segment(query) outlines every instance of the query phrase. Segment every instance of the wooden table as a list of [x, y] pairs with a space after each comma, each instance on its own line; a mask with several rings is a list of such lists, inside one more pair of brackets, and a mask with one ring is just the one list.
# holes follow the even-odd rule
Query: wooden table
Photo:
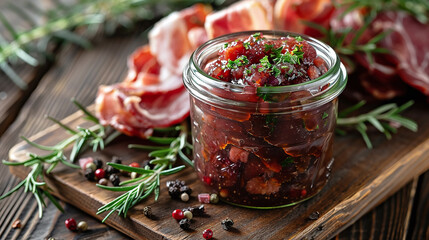
[[[145, 39], [139, 34], [144, 26], [135, 32], [106, 38], [100, 38], [94, 41], [94, 47], [90, 49], [83, 49], [69, 45], [59, 45], [55, 51], [55, 61], [37, 69], [21, 65], [16, 66], [17, 71], [24, 80], [29, 83], [29, 90], [21, 91], [0, 73], [0, 159], [7, 159], [9, 149], [20, 141], [20, 136], [30, 136], [50, 126], [51, 122], [45, 119], [46, 115], [61, 119], [77, 111], [70, 99], [75, 98], [84, 105], [89, 105], [93, 103], [99, 85], [119, 82], [126, 74], [126, 58], [137, 47], [145, 43]], [[39, 219], [37, 213], [37, 205], [31, 193], [27, 194], [20, 190], [9, 198], [0, 201], [0, 239], [39, 239], [51, 237], [58, 239], [128, 239], [128, 237], [93, 218], [71, 205], [63, 203], [65, 207], [65, 213], [61, 213], [51, 204], [45, 209], [43, 218]], [[344, 239], [429, 239], [429, 171], [421, 176], [417, 176], [400, 190], [362, 217], [358, 221], [344, 229], [335, 238]], [[8, 167], [0, 164], [0, 195], [8, 191], [20, 181], [10, 174]], [[79, 221], [87, 221], [91, 230], [84, 233], [73, 233], [64, 228], [64, 219], [72, 217]], [[12, 229], [12, 224], [16, 219], [21, 219], [22, 225], [21, 229]]]

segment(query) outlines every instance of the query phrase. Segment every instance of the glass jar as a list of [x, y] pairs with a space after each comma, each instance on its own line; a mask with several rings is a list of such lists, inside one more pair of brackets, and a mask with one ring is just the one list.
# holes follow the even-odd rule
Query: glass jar
[[[333, 49], [318, 40], [305, 36], [301, 36], [315, 48], [318, 56], [324, 59], [329, 68], [325, 74], [316, 79], [304, 83], [286, 86], [266, 87], [245, 86], [221, 81], [206, 74], [203, 69], [208, 62], [216, 58], [219, 50], [226, 43], [247, 37], [256, 32], [241, 32], [223, 36], [209, 41], [197, 49], [193, 54], [183, 74], [183, 81], [191, 96], [191, 120], [194, 149], [193, 157], [196, 171], [200, 179], [219, 195], [222, 200], [237, 205], [254, 208], [275, 208], [289, 206], [310, 198], [319, 192], [328, 180], [333, 162], [333, 139], [337, 113], [337, 97], [344, 90], [347, 80], [346, 71]], [[277, 39], [281, 37], [299, 36], [293, 33], [272, 31], [259, 31], [268, 39]]]

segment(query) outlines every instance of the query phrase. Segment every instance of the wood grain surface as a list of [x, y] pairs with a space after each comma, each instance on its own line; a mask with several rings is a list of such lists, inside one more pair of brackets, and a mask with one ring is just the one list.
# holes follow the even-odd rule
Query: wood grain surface
[[[61, 119], [73, 113], [76, 109], [70, 102], [70, 98], [75, 97], [86, 106], [93, 102], [97, 85], [118, 82], [126, 75], [126, 58], [134, 49], [146, 41], [139, 35], [146, 26], [142, 27], [132, 34], [104, 38], [94, 44], [94, 48], [87, 50], [71, 46], [62, 46], [56, 53], [56, 62], [52, 65], [45, 65], [45, 69], [16, 65], [16, 72], [34, 86], [24, 93], [11, 83], [0, 72], [0, 159], [7, 159], [10, 148], [20, 141], [20, 136], [31, 136], [53, 124], [44, 118], [45, 114]], [[0, 239], [41, 239], [52, 237], [59, 239], [128, 239], [128, 237], [107, 226], [79, 209], [65, 203], [65, 213], [60, 213], [52, 204], [48, 204], [42, 219], [37, 218], [37, 204], [31, 194], [26, 194], [21, 190], [5, 200], [0, 200]], [[339, 234], [337, 238], [348, 239], [429, 239], [429, 171], [418, 179], [418, 184], [410, 182], [386, 201], [378, 205], [374, 203], [375, 208]], [[9, 173], [9, 168], [0, 164], [0, 194], [5, 193], [20, 181]], [[412, 135], [403, 130], [394, 137], [392, 149], [400, 148], [392, 154], [403, 151], [402, 145], [415, 144], [413, 137], [424, 138], [424, 135]], [[69, 217], [73, 217], [78, 221], [84, 220], [89, 223], [90, 231], [83, 233], [73, 233], [64, 228], [63, 221]], [[377, 150], [389, 147], [392, 141], [387, 141], [382, 137], [371, 135]], [[409, 112], [411, 117], [419, 120], [420, 127], [427, 125], [427, 117], [419, 118], [419, 112]], [[348, 168], [364, 168], [364, 160], [367, 154], [362, 153], [360, 163], [347, 164]], [[364, 145], [356, 134], [350, 143], [364, 150]], [[23, 225], [20, 229], [12, 229], [11, 225], [15, 219], [20, 219]], [[0, 10], [4, 10], [6, 0], [0, 0]], [[24, 0], [13, 0], [18, 6]], [[49, 0], [40, 0], [41, 4], [49, 3]], [[421, 109], [427, 109], [427, 105], [422, 104]], [[345, 148], [343, 152], [350, 151]], [[370, 164], [368, 169], [374, 166]]]
[[[329, 238], [334, 236], [386, 198], [429, 168], [429, 140], [425, 136], [429, 136], [429, 127], [424, 125], [419, 129], [423, 136], [402, 129], [396, 138], [388, 142], [378, 142], [382, 147], [371, 150], [366, 149], [359, 138], [352, 136], [336, 138], [334, 155], [336, 160], [334, 164], [332, 178], [322, 192], [308, 201], [293, 207], [283, 209], [260, 211], [241, 208], [224, 204], [207, 206], [207, 211], [210, 217], [195, 221], [197, 225], [192, 232], [183, 232], [171, 217], [171, 213], [174, 209], [196, 204], [195, 198], [188, 204], [171, 200], [164, 188], [157, 203], [151, 198], [136, 206], [130, 213], [128, 219], [112, 215], [106, 223], [135, 239], [178, 239], [197, 238], [204, 228], [210, 227], [217, 232], [219, 238], [237, 239], [246, 238], [260, 239], [265, 238], [275, 239], [284, 237], [289, 239], [318, 238]], [[87, 181], [78, 170], [62, 169], [47, 177], [50, 185], [59, 198], [76, 206], [91, 215], [98, 218], [105, 217], [94, 215], [97, 209], [119, 195], [115, 193], [100, 190], [92, 183]], [[128, 144], [142, 140], [127, 137], [123, 137], [101, 152], [87, 154], [100, 157], [106, 161], [119, 152], [126, 162], [141, 161], [148, 158], [139, 151], [132, 151], [127, 149]], [[61, 140], [63, 130], [54, 126], [38, 134], [33, 138], [36, 142], [47, 145], [52, 145]], [[185, 180], [196, 193], [207, 191], [197, 178], [192, 169], [188, 168], [184, 172], [165, 178], [162, 183], [167, 179], [171, 180], [177, 178]], [[10, 159], [16, 161], [25, 160], [25, 153], [35, 151], [28, 144], [22, 143], [13, 148], [10, 153]], [[238, 231], [233, 233], [220, 230], [220, 221], [228, 215], [234, 217]], [[84, 124], [79, 112], [65, 119], [65, 123], [73, 127]], [[149, 220], [141, 214], [141, 210], [149, 204], [157, 215], [158, 221]], [[427, 121], [429, 115], [422, 106], [416, 106], [410, 114], [419, 115], [420, 121]], [[26, 168], [13, 167], [11, 171], [22, 179], [26, 174]], [[310, 214], [317, 211], [320, 213], [320, 219], [309, 221]], [[259, 226], [251, 229], [244, 226]], [[404, 139], [411, 143], [404, 145]]]

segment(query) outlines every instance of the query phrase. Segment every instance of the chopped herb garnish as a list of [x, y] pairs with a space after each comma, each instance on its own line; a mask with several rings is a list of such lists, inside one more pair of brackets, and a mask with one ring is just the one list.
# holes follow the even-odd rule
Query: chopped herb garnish
[[264, 45], [265, 49], [265, 52], [267, 52], [271, 50], [271, 49], [275, 46], [271, 44], [266, 44]]
[[280, 69], [275, 66], [272, 67], [272, 72], [273, 72], [275, 77], [278, 77], [280, 75], [281, 71]]
[[229, 59], [226, 65], [221, 68], [224, 69], [235, 69], [244, 65], [248, 64], [249, 62], [249, 61], [246, 56], [243, 55], [239, 57], [235, 60], [234, 61], [230, 60]]
[[253, 35], [254, 38], [259, 38], [261, 35], [261, 33], [256, 33], [254, 34]]
[[248, 42], [243, 42], [244, 47], [246, 50], [250, 49], [250, 43]]
[[301, 36], [297, 36], [296, 35], [295, 40], [299, 42], [303, 41], [303, 38]]
[[224, 48], [227, 48], [229, 44], [227, 43], [225, 43], [224, 46]]

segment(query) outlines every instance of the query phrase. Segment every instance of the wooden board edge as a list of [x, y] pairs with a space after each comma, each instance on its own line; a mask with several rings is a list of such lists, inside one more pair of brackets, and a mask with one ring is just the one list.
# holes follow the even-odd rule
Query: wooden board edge
[[[429, 170], [429, 161], [418, 161], [422, 159], [429, 159], [429, 139], [417, 146], [410, 152], [400, 159], [388, 169], [386, 170], [387, 174], [380, 175], [370, 184], [362, 186], [361, 190], [357, 192], [353, 195], [339, 203], [335, 208], [324, 214], [301, 232], [295, 235], [290, 239], [330, 239], [351, 225], [362, 216], [408, 183], [416, 177]], [[371, 196], [370, 192], [377, 189], [381, 194]], [[389, 181], [388, 178], [395, 178], [396, 181]], [[345, 214], [338, 215], [339, 209]], [[398, 181], [402, 184], [395, 185]], [[407, 161], [408, 165], [404, 166]]]

